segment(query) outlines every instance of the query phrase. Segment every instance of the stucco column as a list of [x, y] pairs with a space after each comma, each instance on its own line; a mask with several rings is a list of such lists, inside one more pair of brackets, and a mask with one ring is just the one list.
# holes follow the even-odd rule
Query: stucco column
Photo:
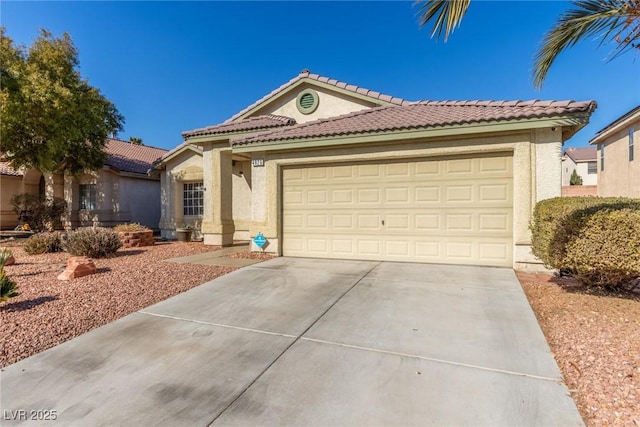
[[63, 178], [64, 181], [63, 186], [63, 196], [66, 203], [66, 213], [64, 217], [64, 224], [65, 229], [71, 229], [77, 226], [78, 222], [78, 216], [79, 198], [78, 194], [79, 188], [77, 181], [73, 176], [65, 174]]
[[44, 175], [45, 181], [45, 195], [47, 199], [60, 198], [64, 198], [64, 176], [60, 174], [52, 174], [48, 173]]
[[204, 200], [204, 211], [201, 229], [204, 236], [204, 243], [208, 245], [233, 245], [233, 235], [235, 230], [232, 213], [232, 158], [230, 149], [206, 147], [203, 154], [203, 169], [205, 193]]
[[535, 202], [555, 197], [561, 197], [562, 169], [561, 155], [562, 145], [562, 130], [559, 125], [558, 127], [539, 129], [535, 130], [535, 168], [536, 174], [535, 181]]

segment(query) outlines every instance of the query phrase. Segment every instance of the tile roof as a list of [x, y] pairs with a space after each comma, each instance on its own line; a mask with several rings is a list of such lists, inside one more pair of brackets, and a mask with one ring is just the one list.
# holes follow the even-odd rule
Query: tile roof
[[146, 174], [154, 162], [165, 154], [168, 150], [143, 145], [139, 145], [115, 139], [108, 139], [105, 149], [107, 156], [105, 164], [123, 172], [142, 174]]
[[225, 134], [235, 132], [252, 131], [277, 127], [294, 125], [297, 122], [292, 118], [271, 114], [247, 118], [234, 122], [226, 122], [216, 125], [183, 132], [182, 135], [185, 139], [196, 136], [207, 135]]
[[0, 161], [0, 175], [17, 176], [23, 176], [23, 173], [11, 167], [9, 162], [4, 161]]
[[387, 106], [358, 111], [340, 116], [322, 119], [239, 139], [231, 142], [233, 146], [249, 144], [260, 142], [300, 139], [390, 131], [428, 128], [486, 122], [496, 122], [514, 119], [526, 119], [550, 117], [582, 112], [589, 113], [596, 109], [596, 101], [535, 101], [423, 101], [401, 106]]
[[595, 161], [597, 158], [597, 147], [585, 147], [583, 148], [569, 148], [565, 151], [565, 155], [571, 158], [574, 162], [579, 163], [577, 162]]
[[343, 82], [330, 78], [311, 73], [308, 69], [304, 69], [300, 74], [242, 110], [224, 122], [227, 123], [231, 122], [270, 98], [292, 86], [301, 80], [305, 79], [312, 80], [331, 85], [344, 90], [357, 94], [362, 95], [391, 104], [398, 105], [407, 105], [412, 102], [396, 97], [394, 97], [354, 85]]

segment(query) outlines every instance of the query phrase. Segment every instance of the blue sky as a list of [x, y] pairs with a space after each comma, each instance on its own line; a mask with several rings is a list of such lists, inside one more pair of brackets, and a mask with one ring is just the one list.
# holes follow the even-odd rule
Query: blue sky
[[534, 90], [530, 76], [534, 55], [544, 34], [571, 3], [560, 1], [473, 1], [462, 25], [446, 43], [429, 38], [429, 30], [417, 27], [417, 9], [411, 1], [309, 2], [296, 1], [276, 2], [19, 2], [3, 0], [0, 4], [0, 20], [16, 43], [30, 45], [42, 27], [58, 35], [68, 31], [79, 51], [81, 74], [108, 97], [126, 118], [125, 129], [118, 136], [124, 140], [132, 136], [141, 137], [145, 144], [170, 149], [182, 142], [181, 131], [220, 123], [298, 74], [302, 69], [408, 100], [527, 99], [596, 100], [599, 105], [589, 125], [567, 142], [566, 146], [585, 146], [598, 130], [640, 103], [640, 57], [633, 51], [609, 62], [605, 61], [613, 46], [599, 46], [599, 40], [589, 40], [563, 53], [552, 68], [542, 90]]

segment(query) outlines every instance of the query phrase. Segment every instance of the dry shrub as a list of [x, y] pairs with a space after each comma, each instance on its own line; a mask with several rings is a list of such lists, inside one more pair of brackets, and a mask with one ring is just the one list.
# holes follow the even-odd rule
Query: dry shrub
[[64, 242], [64, 247], [66, 251], [75, 256], [85, 256], [93, 258], [104, 258], [113, 255], [122, 245], [117, 232], [111, 229], [100, 227], [85, 227], [69, 232]]
[[57, 232], [44, 232], [33, 235], [25, 241], [24, 248], [25, 252], [31, 255], [59, 252], [63, 250], [61, 238], [61, 234]]
[[147, 227], [138, 223], [126, 223], [124, 224], [119, 224], [114, 227], [114, 231], [119, 232], [132, 232], [145, 231], [149, 231], [151, 230]]

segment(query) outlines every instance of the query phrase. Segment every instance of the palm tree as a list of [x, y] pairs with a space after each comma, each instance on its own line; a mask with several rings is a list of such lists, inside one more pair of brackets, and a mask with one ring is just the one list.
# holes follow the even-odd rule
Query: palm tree
[[[576, 7], [563, 13], [558, 19], [554, 27], [545, 35], [542, 47], [536, 52], [533, 74], [534, 87], [541, 87], [553, 62], [562, 51], [591, 36], [602, 36], [601, 44], [612, 41], [616, 43], [611, 59], [630, 49], [640, 49], [640, 0], [576, 0], [571, 3]], [[471, 0], [418, 0], [417, 4], [422, 3], [419, 9], [419, 22], [422, 27], [433, 21], [432, 37], [448, 39], [449, 35], [458, 27], [468, 8]]]

